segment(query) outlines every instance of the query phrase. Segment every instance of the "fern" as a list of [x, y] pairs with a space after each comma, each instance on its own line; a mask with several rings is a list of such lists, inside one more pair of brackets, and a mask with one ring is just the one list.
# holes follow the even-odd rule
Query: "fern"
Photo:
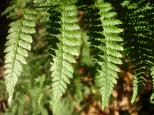
[[22, 16], [23, 11], [27, 5], [32, 1], [30, 0], [11, 0], [8, 7], [6, 8], [4, 12], [2, 12], [2, 15], [6, 15], [8, 18], [12, 19], [16, 19], [21, 16]]
[[121, 23], [122, 24], [120, 20], [115, 19], [116, 13], [111, 10], [113, 9], [112, 6], [110, 4], [100, 0], [98, 0], [97, 2], [96, 0], [95, 6], [94, 6], [87, 8], [85, 6], [84, 10], [86, 11], [86, 17], [85, 21], [87, 24], [87, 28], [88, 32], [87, 33], [89, 37], [90, 35], [90, 41], [92, 50], [91, 54], [92, 54], [94, 59], [97, 63], [98, 65], [98, 69], [97, 67], [98, 72], [96, 80], [96, 86], [97, 84], [100, 88], [100, 90], [102, 97], [102, 107], [104, 108], [107, 104], [109, 100], [109, 98], [112, 92], [113, 88], [116, 83], [116, 78], [117, 80], [118, 76], [117, 72], [119, 72], [119, 67], [116, 65], [121, 64], [122, 64], [122, 62], [120, 58], [122, 57], [121, 51], [123, 50], [121, 43], [123, 41], [121, 37], [119, 35], [123, 30], [118, 27]]
[[119, 77], [118, 76], [117, 72], [119, 72], [119, 68], [118, 68], [117, 64], [122, 64], [122, 62], [120, 58], [122, 57], [121, 53], [119, 52], [123, 50], [122, 44], [121, 46], [120, 43], [122, 40], [123, 39], [119, 37], [119, 32], [120, 34], [123, 30], [118, 27], [118, 26], [122, 22], [116, 19], [115, 18], [116, 13], [110, 10], [112, 10], [113, 9], [111, 5], [109, 3], [103, 2], [100, 0], [98, 0], [96, 3], [97, 8], [100, 10], [99, 13], [101, 17], [100, 16], [101, 23], [102, 21], [103, 30], [102, 34], [104, 35], [104, 40], [102, 39], [99, 40], [105, 44], [105, 46], [98, 45], [100, 46], [97, 47], [101, 50], [103, 50], [104, 54], [99, 57], [103, 59], [103, 62], [99, 61], [98, 60], [98, 64], [102, 67], [100, 68], [102, 69], [98, 70], [98, 74], [97, 78], [100, 85], [101, 83], [101, 87], [100, 91], [102, 95], [102, 107], [104, 108], [108, 102], [110, 96], [112, 92], [113, 88], [117, 81], [115, 80]]
[[152, 54], [153, 41], [150, 34], [151, 34], [150, 30], [151, 31], [147, 18], [146, 14], [152, 9], [147, 2], [143, 0], [144, 1], [137, 2], [133, 2], [127, 3], [127, 9], [125, 27], [125, 46], [127, 49], [127, 58], [133, 65], [134, 73], [133, 90], [133, 94], [132, 101], [130, 102], [134, 102], [136, 99], [136, 98], [141, 92], [144, 87], [146, 80], [150, 76], [152, 63], [153, 63], [153, 52]]
[[[106, 107], [109, 101], [114, 86], [117, 82], [118, 76], [118, 72], [120, 72], [119, 65], [122, 64], [121, 57], [122, 59], [123, 45], [124, 44], [125, 51], [124, 58], [126, 58], [133, 67], [134, 80], [133, 83], [133, 93], [132, 102], [134, 102], [143, 89], [147, 79], [151, 78], [150, 74], [152, 75], [153, 83], [153, 89], [154, 87], [154, 68], [153, 63], [154, 59], [153, 46], [154, 41], [153, 38], [153, 16], [153, 6], [146, 0], [137, 1], [129, 0], [123, 1], [122, 5], [123, 7], [120, 6], [120, 2], [116, 3], [113, 1], [109, 3], [105, 2], [105, 0], [92, 0], [88, 1], [78, 0], [80, 1], [72, 0], [13, 0], [8, 8], [2, 13], [14, 19], [20, 19], [11, 23], [7, 38], [5, 53], [5, 82], [7, 91], [9, 95], [8, 102], [10, 104], [14, 94], [15, 87], [20, 76], [26, 76], [26, 79], [21, 79], [21, 81], [26, 80], [18, 84], [19, 91], [15, 94], [17, 103], [13, 103], [11, 110], [12, 111], [7, 113], [11, 115], [24, 114], [24, 109], [26, 109], [27, 114], [48, 114], [49, 111], [57, 115], [61, 115], [65, 114], [70, 115], [75, 113], [72, 112], [78, 112], [85, 108], [84, 100], [87, 95], [91, 94], [97, 97], [95, 87], [88, 86], [84, 86], [85, 82], [83, 82], [78, 73], [83, 72], [79, 71], [75, 72], [74, 67], [84, 64], [90, 66], [94, 66], [93, 72], [97, 73], [91, 80], [95, 79], [95, 83], [99, 88], [102, 100], [102, 108]], [[35, 22], [36, 18], [38, 23], [38, 34], [35, 36], [36, 42], [41, 41], [38, 46], [40, 46], [38, 57], [33, 55], [33, 59], [31, 59], [27, 72], [23, 65], [27, 63], [26, 59], [28, 56], [28, 50], [31, 50], [32, 36], [35, 32]], [[124, 12], [116, 13], [110, 3], [112, 3], [118, 12], [119, 8], [124, 10]], [[153, 92], [150, 99], [153, 104], [154, 94]], [[42, 27], [45, 34], [41, 36]], [[52, 77], [52, 83], [49, 79], [48, 75]], [[47, 70], [50, 66], [51, 73]], [[74, 111], [75, 105], [78, 110]], [[120, 28], [122, 24], [124, 31]], [[120, 37], [123, 34], [124, 40]], [[87, 73], [90, 74], [92, 77], [94, 73]], [[93, 85], [93, 80], [89, 82]], [[41, 67], [37, 70], [36, 70], [38, 66]], [[80, 11], [77, 10], [79, 6]], [[44, 39], [37, 39], [47, 37]], [[51, 65], [48, 64], [50, 60]], [[27, 102], [27, 96], [28, 98], [28, 105]], [[73, 76], [76, 76], [73, 80]], [[27, 104], [27, 108], [24, 106]], [[79, 61], [77, 62], [77, 57]], [[33, 77], [38, 75], [38, 77]]]
[[93, 54], [94, 59], [97, 63], [99, 65], [98, 69], [98, 73], [96, 81], [96, 84], [100, 87], [100, 91], [102, 96], [102, 106], [103, 108], [107, 105], [108, 101], [113, 89], [115, 83], [118, 76], [117, 72], [119, 72], [119, 68], [118, 68], [117, 64], [122, 64], [121, 60], [120, 59], [122, 56], [123, 55], [119, 52], [123, 50], [122, 45], [118, 44], [122, 42], [122, 38], [118, 36], [120, 35], [118, 34], [122, 32], [122, 29], [118, 28], [118, 25], [122, 23], [119, 20], [115, 19], [116, 13], [110, 10], [112, 10], [113, 9], [111, 5], [108, 3], [101, 1], [98, 0], [95, 4], [96, 7], [86, 9], [87, 13], [86, 12], [87, 17], [86, 19], [86, 23], [88, 23], [87, 27], [88, 31], [88, 35], [90, 36], [91, 47], [93, 50], [92, 54]]
[[8, 101], [10, 104], [13, 96], [14, 88], [23, 69], [22, 65], [25, 64], [26, 64], [26, 62], [25, 58], [28, 57], [28, 51], [26, 51], [31, 49], [32, 37], [29, 35], [35, 33], [35, 28], [34, 30], [35, 24], [35, 22], [34, 22], [36, 14], [37, 14], [35, 10], [27, 9], [25, 11], [24, 18], [21, 19], [17, 21], [11, 23], [10, 25], [9, 34], [7, 37], [6, 47], [5, 52], [6, 53], [5, 58], [5, 70], [6, 68], [5, 75], [5, 79], [7, 90], [9, 94], [9, 98]]
[[62, 1], [60, 0], [55, 0], [57, 1], [53, 0], [34, 0], [33, 3], [35, 3], [35, 6], [38, 7], [45, 9], [45, 10], [49, 8], [48, 7], [50, 8], [52, 6], [60, 5]]
[[61, 28], [60, 32], [61, 32], [58, 36], [59, 41], [60, 41], [57, 46], [58, 46], [58, 50], [55, 51], [56, 55], [57, 56], [53, 57], [53, 63], [51, 68], [52, 74], [51, 73], [53, 84], [52, 82], [53, 92], [53, 99], [55, 100], [59, 99], [66, 90], [67, 86], [70, 82], [69, 79], [73, 77], [73, 71], [74, 73], [73, 65], [71, 64], [76, 63], [75, 57], [79, 55], [80, 41], [80, 36], [81, 38], [80, 32], [80, 28], [77, 24], [78, 20], [77, 19], [77, 9], [74, 3], [70, 2], [70, 3], [65, 2], [67, 3], [63, 3], [61, 7]]

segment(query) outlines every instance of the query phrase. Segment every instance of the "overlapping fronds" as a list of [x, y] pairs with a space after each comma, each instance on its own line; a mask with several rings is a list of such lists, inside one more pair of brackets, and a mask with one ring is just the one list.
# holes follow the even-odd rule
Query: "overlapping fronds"
[[53, 57], [53, 63], [51, 68], [52, 74], [52, 78], [53, 84], [52, 82], [53, 92], [53, 96], [54, 100], [56, 100], [62, 96], [66, 90], [67, 86], [70, 82], [70, 80], [69, 79], [73, 77], [73, 71], [74, 73], [73, 65], [71, 64], [76, 63], [76, 58], [79, 54], [80, 50], [80, 39], [81, 37], [80, 32], [80, 28], [77, 24], [78, 21], [77, 16], [77, 9], [75, 5], [75, 3], [71, 3], [71, 2], [69, 3], [64, 3], [61, 7], [61, 28], [60, 32], [61, 32], [58, 36], [59, 41], [61, 41], [56, 45], [58, 46], [58, 50], [55, 50], [56, 56]]
[[7, 90], [9, 94], [9, 100], [8, 98], [9, 104], [11, 101], [13, 96], [14, 88], [23, 69], [22, 66], [24, 64], [26, 64], [26, 57], [28, 57], [28, 50], [31, 50], [31, 46], [32, 40], [31, 34], [35, 33], [35, 22], [36, 14], [37, 14], [35, 10], [29, 9], [25, 9], [25, 13], [23, 18], [17, 21], [11, 23], [10, 25], [9, 34], [7, 37], [6, 47], [5, 52], [6, 53], [5, 58], [5, 79]]
[[139, 95], [144, 87], [146, 80], [150, 75], [151, 71], [151, 67], [153, 62], [153, 55], [152, 51], [153, 47], [153, 43], [154, 43], [151, 35], [152, 35], [151, 25], [148, 18], [150, 18], [150, 13], [152, 8], [149, 3], [143, 0], [139, 2], [124, 2], [126, 5], [126, 14], [124, 22], [125, 24], [125, 32], [124, 37], [125, 35], [125, 40], [126, 56], [129, 61], [133, 64], [134, 74], [133, 89], [133, 93], [132, 102], [134, 102], [136, 98], [137, 95]]
[[[154, 43], [154, 12], [153, 14], [154, 7], [146, 0], [135, 1], [131, 0], [126, 0], [120, 5], [120, 1], [118, 3], [118, 8], [115, 3], [116, 11], [123, 9], [123, 12], [121, 12], [117, 15], [110, 3], [105, 2], [105, 0], [86, 0], [88, 1], [80, 0], [13, 0], [11, 5], [3, 14], [7, 14], [12, 19], [20, 19], [11, 23], [7, 38], [5, 53], [5, 83], [9, 96], [8, 101], [10, 105], [13, 95], [14, 89], [23, 69], [23, 65], [26, 64], [26, 57], [28, 57], [28, 50], [31, 50], [32, 37], [31, 35], [35, 33], [35, 19], [39, 22], [37, 30], [39, 34], [41, 32], [40, 28], [43, 28], [44, 36], [39, 36], [40, 34], [35, 36], [36, 39], [46, 37], [45, 39], [38, 39], [42, 43], [38, 43], [41, 48], [42, 55], [39, 54], [40, 58], [32, 63], [36, 66], [27, 68], [35, 74], [33, 75], [29, 75], [32, 73], [27, 72], [27, 76], [35, 76], [41, 73], [51, 75], [47, 68], [50, 60], [51, 62], [51, 72], [52, 84], [49, 79], [47, 82], [52, 85], [52, 89], [48, 87], [44, 89], [44, 85], [48, 85], [46, 82], [45, 75], [42, 79], [34, 78], [40, 81], [39, 83], [29, 85], [28, 83], [22, 86], [28, 88], [24, 91], [21, 87], [21, 92], [28, 92], [28, 94], [32, 99], [28, 106], [31, 105], [31, 108], [28, 114], [48, 114], [49, 111], [57, 115], [61, 115], [65, 114], [69, 115], [74, 114], [74, 105], [70, 102], [75, 102], [75, 106], [83, 102], [84, 96], [92, 92], [93, 91], [86, 91], [92, 87], [85, 87], [81, 77], [75, 74], [74, 73], [74, 67], [77, 62], [76, 59], [78, 58], [78, 64], [84, 64], [90, 66], [96, 65], [92, 71], [94, 70], [94, 75], [89, 74], [94, 77], [96, 82], [91, 81], [98, 86], [101, 94], [102, 102], [102, 108], [106, 107], [110, 98], [114, 85], [117, 83], [118, 73], [120, 71], [119, 66], [122, 62], [123, 42], [124, 44], [126, 61], [132, 66], [134, 76], [133, 87], [133, 93], [132, 102], [134, 102], [143, 89], [147, 79], [152, 75], [153, 83], [153, 89], [154, 87], [154, 47], [153, 49]], [[24, 105], [26, 101], [26, 97], [18, 99], [17, 103], [13, 103], [14, 107], [9, 114], [24, 114]], [[154, 91], [151, 96], [151, 102], [154, 103]], [[17, 93], [16, 94], [17, 97], [24, 96]], [[71, 81], [74, 74], [77, 77]], [[38, 66], [42, 69], [37, 71], [36, 70]], [[123, 23], [117, 19], [117, 17], [121, 19]], [[123, 25], [124, 31], [120, 28]], [[121, 36], [121, 34], [124, 38], [124, 42]], [[33, 81], [30, 78], [28, 82]], [[67, 86], [70, 89], [67, 91]], [[89, 79], [93, 81], [93, 78]], [[113, 0], [111, 3], [114, 4]]]

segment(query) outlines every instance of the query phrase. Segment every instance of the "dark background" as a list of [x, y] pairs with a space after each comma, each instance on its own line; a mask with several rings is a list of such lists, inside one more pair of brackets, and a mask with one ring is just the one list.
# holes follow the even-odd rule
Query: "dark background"
[[1, 16], [1, 14], [9, 4], [9, 0], [0, 0], [0, 65], [4, 64], [3, 63], [4, 57], [4, 49], [5, 47], [4, 46], [6, 39], [8, 29], [8, 25], [10, 21], [10, 20], [7, 19], [6, 16]]

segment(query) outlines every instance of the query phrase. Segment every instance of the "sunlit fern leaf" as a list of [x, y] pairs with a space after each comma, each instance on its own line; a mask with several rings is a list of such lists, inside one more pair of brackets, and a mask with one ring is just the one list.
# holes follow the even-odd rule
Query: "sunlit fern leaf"
[[[103, 108], [107, 105], [111, 94], [113, 90], [113, 88], [117, 81], [118, 75], [118, 73], [120, 70], [118, 66], [120, 64], [122, 64], [121, 58], [122, 56], [120, 52], [123, 51], [123, 48], [121, 43], [122, 39], [119, 35], [123, 30], [118, 26], [123, 23], [117, 19], [115, 19], [116, 13], [111, 10], [113, 10], [112, 6], [108, 3], [101, 1], [103, 0], [98, 0], [95, 4], [96, 6], [99, 10], [100, 19], [102, 24], [103, 30], [101, 33], [102, 33], [104, 37], [100, 38], [98, 38], [100, 42], [102, 42], [103, 43], [97, 46], [96, 47], [101, 51], [103, 51], [103, 54], [99, 54], [99, 58], [103, 60], [104, 61], [101, 61], [97, 60], [97, 62], [100, 67], [98, 70], [98, 74], [96, 82], [100, 86], [100, 90], [102, 97], [102, 108]], [[108, 53], [111, 52], [113, 53]], [[102, 45], [103, 44], [105, 45]], [[116, 55], [117, 54], [119, 55]]]
[[75, 63], [76, 63], [76, 57], [79, 56], [80, 48], [81, 41], [80, 28], [77, 24], [78, 20], [77, 19], [77, 9], [74, 2], [73, 4], [72, 2], [68, 3], [67, 2], [61, 5], [61, 27], [60, 32], [61, 32], [58, 36], [58, 38], [60, 42], [57, 44], [58, 48], [59, 49], [55, 50], [56, 56], [53, 57], [53, 61], [51, 69], [52, 75], [51, 73], [53, 84], [52, 82], [53, 92], [53, 99], [57, 100], [58, 99], [64, 94], [67, 88], [67, 84], [71, 83], [70, 82], [69, 79], [73, 77], [73, 75], [74, 69], [72, 64]]
[[[124, 45], [127, 51], [126, 56], [129, 61], [133, 64], [134, 75], [133, 88], [133, 94], [131, 102], [133, 103], [136, 99], [136, 98], [141, 92], [143, 88], [144, 90], [144, 84], [145, 86], [146, 80], [150, 75], [151, 71], [151, 67], [154, 60], [152, 51], [153, 47], [153, 43], [152, 35], [151, 33], [152, 29], [150, 29], [151, 25], [148, 20], [147, 18], [149, 18], [151, 14], [148, 13], [152, 11], [151, 10], [152, 8], [149, 3], [144, 0], [140, 1], [127, 2], [124, 2], [124, 8], [126, 8], [125, 18], [124, 20], [125, 30], [124, 34], [125, 40], [125, 45]], [[125, 5], [126, 3], [126, 7]]]
[[10, 105], [13, 96], [14, 88], [23, 69], [22, 65], [25, 64], [26, 64], [26, 57], [28, 57], [28, 50], [31, 50], [31, 46], [32, 40], [31, 34], [35, 33], [35, 21], [34, 21], [36, 17], [36, 11], [34, 10], [29, 9], [25, 9], [24, 16], [23, 18], [17, 21], [11, 23], [10, 25], [9, 34], [7, 37], [6, 47], [5, 52], [6, 53], [5, 58], [5, 80], [7, 89], [9, 96], [9, 97], [8, 101]]

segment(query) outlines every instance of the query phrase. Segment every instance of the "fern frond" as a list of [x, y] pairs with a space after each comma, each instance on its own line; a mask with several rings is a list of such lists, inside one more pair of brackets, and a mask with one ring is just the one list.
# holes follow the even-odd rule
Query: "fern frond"
[[[97, 60], [97, 62], [100, 67], [100, 69], [98, 69], [97, 84], [99, 84], [102, 97], [102, 107], [104, 108], [107, 104], [108, 102], [114, 86], [116, 84], [118, 76], [118, 73], [120, 70], [118, 66], [120, 64], [122, 64], [122, 62], [120, 58], [122, 57], [121, 51], [123, 51], [123, 48], [121, 43], [122, 39], [119, 35], [123, 30], [122, 29], [118, 27], [121, 23], [122, 22], [117, 19], [115, 19], [116, 13], [111, 10], [113, 10], [112, 6], [108, 3], [98, 0], [95, 4], [96, 6], [99, 10], [100, 19], [102, 24], [103, 30], [101, 33], [104, 37], [105, 38], [98, 38], [101, 43], [100, 45], [96, 46], [100, 51], [103, 51], [103, 54], [99, 54], [99, 59], [101, 59], [101, 60]], [[102, 59], [104, 61], [101, 61]], [[102, 45], [103, 44], [105, 45]]]
[[121, 51], [123, 50], [121, 43], [123, 40], [119, 35], [123, 30], [118, 27], [121, 23], [122, 22], [116, 19], [115, 20], [116, 13], [112, 11], [113, 9], [111, 5], [110, 4], [100, 0], [98, 0], [97, 2], [96, 0], [95, 6], [89, 7], [90, 8], [85, 8], [86, 12], [86, 17], [85, 21], [87, 24], [87, 30], [88, 30], [87, 34], [90, 38], [90, 41], [92, 50], [92, 54], [95, 61], [97, 62], [98, 66], [97, 71], [98, 69], [98, 74], [96, 80], [96, 86], [97, 84], [100, 88], [100, 90], [102, 97], [102, 107], [104, 108], [107, 104], [108, 102], [114, 86], [117, 80], [118, 75], [117, 72], [119, 72], [119, 67], [116, 65], [122, 64], [122, 62], [120, 58], [122, 57]]
[[35, 10], [27, 9], [25, 11], [24, 18], [21, 19], [17, 21], [11, 23], [10, 25], [9, 34], [7, 37], [6, 47], [5, 52], [6, 53], [5, 58], [5, 79], [7, 90], [9, 94], [9, 97], [8, 101], [10, 104], [13, 96], [14, 88], [23, 69], [22, 65], [25, 64], [26, 64], [26, 57], [28, 57], [28, 50], [31, 50], [31, 46], [32, 40], [31, 34], [35, 33], [35, 21], [34, 21], [36, 16], [36, 12]]
[[53, 61], [52, 68], [51, 66], [52, 75], [51, 73], [53, 84], [52, 83], [53, 91], [53, 98], [56, 100], [61, 97], [64, 92], [66, 91], [67, 85], [68, 84], [70, 83], [69, 79], [73, 77], [73, 71], [74, 73], [73, 65], [71, 64], [76, 63], [76, 56], [78, 56], [80, 51], [80, 39], [81, 37], [80, 32], [80, 28], [77, 24], [78, 20], [77, 19], [77, 9], [75, 5], [75, 3], [66, 3], [68, 4], [64, 4], [60, 7], [62, 8], [61, 17], [61, 32], [58, 36], [59, 41], [60, 41], [57, 46], [58, 46], [58, 50], [55, 50], [56, 56], [54, 56]]
[[117, 72], [119, 72], [119, 67], [116, 65], [122, 64], [122, 62], [120, 58], [122, 57], [121, 51], [123, 50], [121, 43], [123, 40], [119, 35], [123, 30], [118, 27], [121, 23], [122, 24], [120, 20], [115, 19], [116, 13], [112, 11], [113, 9], [111, 5], [110, 4], [100, 0], [99, 0], [95, 2], [95, 6], [90, 8], [90, 7], [84, 10], [86, 10], [86, 18], [85, 22], [87, 23], [87, 28], [88, 32], [87, 33], [90, 38], [91, 47], [93, 52], [92, 53], [94, 60], [97, 62], [98, 66], [97, 71], [98, 69], [98, 74], [96, 80], [96, 84], [100, 87], [100, 91], [102, 96], [102, 107], [104, 108], [107, 104], [108, 102], [114, 86], [117, 81], [118, 76]]
[[131, 102], [133, 102], [137, 99], [136, 98], [141, 92], [144, 87], [146, 80], [150, 75], [151, 71], [151, 67], [154, 59], [152, 51], [153, 47], [153, 43], [154, 43], [151, 35], [151, 31], [152, 31], [150, 28], [151, 26], [149, 22], [148, 21], [147, 17], [150, 17], [149, 13], [152, 8], [151, 8], [149, 3], [144, 0], [143, 1], [137, 2], [138, 1], [134, 2], [127, 3], [127, 2], [122, 5], [125, 5], [126, 3], [126, 11], [127, 11], [125, 19], [125, 35], [124, 33], [125, 39], [125, 45], [124, 45], [127, 49], [127, 54], [126, 56], [129, 61], [133, 64], [134, 75], [133, 88], [133, 96]]

